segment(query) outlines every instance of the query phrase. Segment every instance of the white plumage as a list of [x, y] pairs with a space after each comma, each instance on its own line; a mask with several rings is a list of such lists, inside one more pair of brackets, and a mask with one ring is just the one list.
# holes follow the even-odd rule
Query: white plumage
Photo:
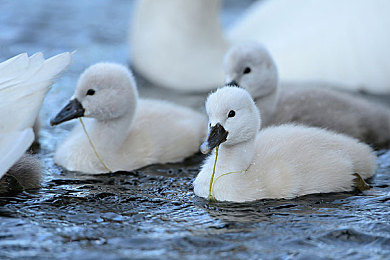
[[390, 10], [390, 2], [385, 0], [329, 0], [325, 1], [307, 0], [279, 0], [259, 1], [253, 4], [243, 16], [238, 18], [235, 24], [224, 34], [219, 21], [220, 0], [169, 0], [163, 1], [141, 0], [134, 16], [130, 33], [130, 48], [134, 67], [150, 80], [157, 84], [170, 88], [187, 91], [202, 91], [214, 88], [224, 82], [221, 70], [223, 56], [231, 44], [249, 40], [256, 40], [265, 44], [273, 54], [278, 65], [282, 81], [322, 82], [336, 84], [340, 88], [352, 90], [364, 90], [374, 93], [390, 93], [390, 77], [388, 73], [390, 66], [390, 55], [387, 49], [390, 44], [390, 19], [388, 14]]
[[15, 162], [19, 159], [32, 143], [34, 139], [34, 134], [32, 128], [36, 120], [44, 98], [54, 80], [71, 62], [71, 53], [66, 52], [45, 60], [42, 53], [37, 53], [29, 57], [26, 53], [21, 54], [1, 63], [0, 64], [0, 165], [0, 178], [4, 175]]
[[156, 85], [186, 91], [204, 91], [212, 89], [221, 84], [223, 79], [222, 58], [229, 45], [227, 41], [222, 37], [222, 29], [219, 23], [218, 17], [220, 1], [200, 0], [168, 0], [162, 1], [145, 0], [139, 1], [131, 23], [130, 34], [130, 41], [131, 61], [136, 70], [140, 72]]
[[[220, 144], [214, 180], [214, 195], [217, 200], [241, 202], [267, 198], [291, 198], [307, 194], [316, 193], [351, 191], [354, 185], [355, 172], [365, 179], [374, 175], [376, 166], [376, 157], [372, 150], [369, 146], [349, 137], [322, 129], [289, 124], [267, 128], [258, 132], [261, 124], [259, 112], [247, 90], [235, 87], [225, 87], [211, 94], [206, 101], [206, 109], [209, 116], [209, 122], [212, 127], [209, 137], [202, 147], [204, 151], [214, 148], [210, 144], [216, 144], [215, 139], [216, 133], [227, 133], [226, 140]], [[209, 196], [209, 186], [215, 159], [215, 151], [207, 158], [194, 182], [194, 191], [196, 195], [206, 198]], [[233, 173], [220, 177], [222, 175], [229, 172]], [[219, 131], [213, 131], [218, 127]]]
[[244, 40], [254, 40], [262, 42], [272, 52], [278, 66], [282, 81], [298, 81], [335, 83], [344, 89], [353, 90], [363, 90], [374, 93], [390, 93], [390, 76], [388, 72], [390, 65], [390, 54], [387, 49], [390, 44], [390, 16], [390, 2], [386, 0], [328, 0], [324, 1], [308, 0], [270, 0], [256, 2], [240, 20], [228, 31], [229, 39], [233, 39], [237, 42]]
[[[71, 102], [78, 102], [78, 107], [84, 111], [76, 116], [69, 116], [66, 120], [62, 118], [63, 113], [68, 113], [66, 108], [62, 110], [52, 122], [54, 125], [73, 118], [86, 116], [85, 122], [88, 133], [100, 157], [111, 171], [130, 171], [150, 164], [161, 163], [177, 162], [197, 152], [200, 144], [206, 133], [207, 120], [205, 116], [188, 108], [162, 101], [139, 99], [135, 81], [128, 69], [118, 64], [106, 63], [99, 63], [90, 67], [81, 75]], [[85, 134], [80, 125], [77, 125], [57, 149], [54, 158], [56, 163], [70, 170], [93, 174], [103, 173], [107, 171], [94, 153]]]

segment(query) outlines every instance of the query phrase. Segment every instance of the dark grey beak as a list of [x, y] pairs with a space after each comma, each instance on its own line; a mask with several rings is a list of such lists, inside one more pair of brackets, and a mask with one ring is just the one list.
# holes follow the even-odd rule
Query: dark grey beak
[[55, 118], [50, 120], [50, 125], [52, 126], [57, 125], [63, 122], [68, 121], [72, 119], [84, 116], [84, 109], [82, 105], [77, 99], [72, 99], [74, 100], [70, 100], [68, 104], [55, 116]]
[[240, 87], [239, 86], [239, 84], [234, 80], [230, 82], [225, 85], [234, 86]]
[[217, 123], [216, 125], [211, 128], [208, 136], [206, 141], [201, 145], [200, 149], [203, 154], [207, 154], [208, 153], [217, 146], [226, 141], [226, 139], [228, 135], [228, 133], [221, 124]]

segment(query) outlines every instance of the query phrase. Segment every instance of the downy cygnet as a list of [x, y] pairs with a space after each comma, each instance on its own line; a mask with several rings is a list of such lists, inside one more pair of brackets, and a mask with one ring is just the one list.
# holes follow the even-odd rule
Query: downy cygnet
[[79, 117], [85, 117], [86, 129], [101, 161], [94, 152], [80, 124], [76, 126], [55, 152], [54, 161], [68, 170], [94, 174], [112, 171], [130, 171], [151, 164], [160, 163], [179, 162], [197, 152], [202, 139], [207, 133], [205, 116], [188, 108], [163, 101], [139, 99], [135, 81], [130, 71], [123, 66], [111, 63], [99, 63], [88, 68], [80, 77], [75, 92], [68, 105], [63, 108], [51, 122], [52, 126]]
[[390, 109], [382, 105], [339, 91], [325, 88], [319, 84], [315, 86], [306, 86], [309, 84], [284, 84], [280, 88], [277, 68], [269, 52], [258, 42], [246, 42], [233, 47], [225, 56], [224, 65], [226, 77], [226, 83], [236, 84], [240, 87], [245, 88], [252, 96], [261, 113], [263, 126], [276, 125], [292, 122], [312, 126], [321, 127], [348, 135], [356, 138], [363, 142], [371, 144], [378, 149], [390, 146]]
[[[249, 93], [244, 89], [236, 87], [224, 87], [209, 95], [206, 102], [206, 108], [209, 119], [209, 136], [200, 148], [203, 153], [213, 152], [205, 161], [199, 173], [194, 182], [194, 191], [196, 195], [205, 198], [212, 197], [220, 201], [228, 201], [241, 202], [269, 198], [292, 198], [308, 194], [317, 193], [340, 192], [353, 190], [355, 185], [374, 175], [376, 167], [376, 157], [371, 148], [353, 138], [322, 129], [291, 124], [271, 127], [259, 131], [261, 124], [259, 112]], [[215, 162], [215, 173], [210, 191], [210, 184]], [[219, 146], [219, 153], [216, 160], [216, 149]]]

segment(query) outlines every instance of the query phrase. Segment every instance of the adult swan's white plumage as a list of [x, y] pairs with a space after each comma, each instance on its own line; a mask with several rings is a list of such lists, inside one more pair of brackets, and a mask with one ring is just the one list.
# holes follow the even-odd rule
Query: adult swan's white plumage
[[204, 91], [216, 88], [223, 82], [222, 60], [225, 53], [229, 49], [229, 44], [223, 36], [223, 32], [219, 22], [220, 0], [162, 0], [158, 1], [152, 0], [141, 0], [136, 7], [130, 30], [130, 46], [132, 66], [154, 84], [183, 91]]
[[63, 53], [46, 60], [43, 57], [42, 53], [37, 53], [29, 57], [24, 53], [12, 58], [0, 64], [0, 178], [14, 165], [32, 143], [34, 139], [34, 134], [32, 128], [41, 107], [43, 100], [53, 81], [71, 62], [71, 53]]
[[[202, 152], [206, 153], [219, 145], [219, 151], [211, 193], [217, 200], [241, 202], [267, 198], [291, 198], [307, 194], [316, 193], [351, 191], [354, 185], [355, 178], [368, 178], [374, 175], [376, 156], [368, 145], [361, 143], [354, 139], [343, 135], [321, 129], [295, 125], [284, 125], [267, 128], [258, 132], [261, 122], [258, 109], [247, 90], [235, 87], [224, 87], [209, 96], [206, 102], [206, 109], [209, 116], [210, 132], [208, 137], [201, 147]], [[197, 195], [208, 199], [210, 192], [210, 185], [216, 154], [215, 150], [206, 160], [194, 182], [194, 191]]]
[[317, 81], [335, 83], [344, 88], [352, 90], [362, 89], [373, 93], [390, 93], [390, 58], [388, 50], [390, 43], [390, 15], [390, 2], [386, 0], [328, 0], [324, 1], [308, 0], [279, 0], [259, 1], [249, 8], [247, 14], [238, 18], [234, 26], [224, 35], [219, 22], [219, 14], [220, 0], [167, 0], [163, 1], [147, 0], [140, 0], [132, 23], [130, 48], [134, 67], [149, 79], [157, 84], [176, 89], [191, 91], [200, 91], [214, 88], [223, 82], [221, 67], [224, 53], [230, 44], [250, 40], [256, 40], [264, 43], [274, 56], [279, 68], [282, 81]]
[[390, 93], [390, 76], [388, 72], [390, 68], [390, 54], [387, 49], [390, 44], [390, 16], [390, 2], [386, 0], [328, 0], [324, 1], [310, 0], [270, 0], [268, 1], [259, 1], [249, 8], [247, 13], [229, 32], [229, 38], [236, 41], [247, 40], [256, 40], [265, 44], [273, 54], [279, 69], [282, 81], [299, 81], [335, 83], [348, 90], [363, 90], [374, 93]]
[[56, 163], [70, 170], [94, 174], [103, 173], [108, 171], [133, 170], [154, 163], [178, 162], [198, 151], [200, 143], [206, 134], [206, 120], [205, 116], [188, 108], [157, 100], [139, 100], [135, 81], [128, 69], [118, 64], [106, 63], [99, 63], [90, 67], [81, 75], [73, 97], [69, 103], [50, 123], [54, 125], [79, 117], [86, 117], [86, 129], [103, 163], [99, 160], [92, 149], [87, 137], [80, 125], [76, 126], [63, 143], [57, 148], [54, 159]]

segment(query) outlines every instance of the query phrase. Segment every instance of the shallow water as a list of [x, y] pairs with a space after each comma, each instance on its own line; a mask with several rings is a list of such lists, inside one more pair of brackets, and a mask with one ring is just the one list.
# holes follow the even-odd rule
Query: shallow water
[[[343, 193], [306, 196], [291, 200], [265, 200], [249, 203], [210, 203], [195, 196], [192, 191], [192, 182], [197, 173], [202, 156], [197, 155], [180, 164], [156, 165], [135, 171], [93, 176], [64, 171], [53, 163], [52, 156], [56, 146], [73, 126], [72, 122], [51, 129], [47, 120], [58, 111], [72, 94], [78, 75], [85, 67], [101, 60], [106, 60], [127, 63], [126, 33], [130, 10], [134, 2], [124, 1], [90, 1], [86, 2], [74, 0], [62, 1], [39, 0], [25, 1], [0, 0], [0, 56], [2, 60], [24, 51], [44, 51], [47, 57], [62, 51], [78, 49], [73, 65], [53, 87], [44, 104], [42, 114], [41, 149], [38, 154], [47, 168], [42, 189], [0, 198], [0, 259], [38, 258], [43, 259], [67, 259], [178, 258], [199, 259], [219, 258], [260, 259], [291, 258], [295, 259], [332, 258], [363, 259], [386, 259], [390, 252], [390, 151], [379, 151], [379, 168], [376, 175], [370, 182], [374, 189], [361, 193]], [[189, 96], [158, 89], [139, 78], [141, 96], [158, 96], [183, 102], [194, 107], [202, 106], [204, 95]], [[222, 18], [223, 24], [228, 25], [230, 19], [242, 12], [242, 6], [227, 0]]]

